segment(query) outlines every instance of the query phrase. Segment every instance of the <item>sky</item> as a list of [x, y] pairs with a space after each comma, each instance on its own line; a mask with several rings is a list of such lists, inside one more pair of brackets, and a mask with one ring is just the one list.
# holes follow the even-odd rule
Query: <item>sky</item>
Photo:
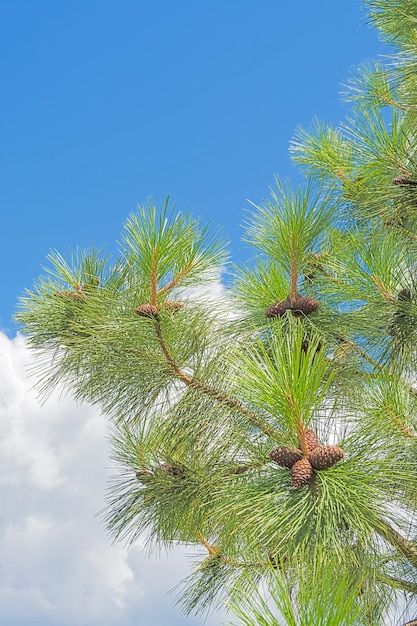
[[[231, 242], [232, 261], [242, 264], [251, 254], [240, 242], [248, 199], [256, 203], [267, 197], [275, 175], [299, 181], [299, 174], [289, 158], [288, 146], [298, 124], [308, 128], [315, 117], [338, 124], [349, 110], [339, 97], [342, 82], [359, 62], [387, 52], [377, 34], [367, 26], [364, 12], [357, 0], [300, 0], [296, 3], [273, 0], [41, 0], [0, 0], [0, 79], [1, 83], [0, 202], [2, 219], [0, 254], [1, 282], [0, 319], [0, 626], [85, 626], [201, 625], [202, 619], [182, 617], [168, 592], [190, 569], [190, 558], [179, 548], [170, 558], [146, 559], [141, 541], [130, 548], [110, 543], [97, 512], [103, 508], [109, 468], [107, 442], [108, 424], [97, 410], [56, 394], [41, 406], [28, 371], [31, 356], [12, 318], [19, 297], [43, 271], [46, 254], [55, 248], [65, 255], [77, 247], [101, 246], [115, 254], [123, 223], [133, 210], [152, 196], [159, 205], [168, 194], [178, 210], [192, 210], [195, 216], [219, 226]], [[225, 617], [219, 613], [209, 617], [206, 626], [221, 626]]]

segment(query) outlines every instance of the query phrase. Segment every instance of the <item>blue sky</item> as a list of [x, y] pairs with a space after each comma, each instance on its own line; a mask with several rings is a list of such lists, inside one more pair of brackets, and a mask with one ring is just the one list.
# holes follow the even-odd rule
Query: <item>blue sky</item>
[[[178, 550], [172, 559], [146, 560], [140, 541], [129, 551], [123, 546], [111, 545], [96, 514], [103, 506], [109, 468], [106, 423], [96, 410], [55, 394], [41, 407], [26, 373], [32, 357], [11, 319], [19, 295], [36, 280], [51, 248], [66, 253], [78, 245], [104, 247], [114, 252], [126, 216], [151, 195], [160, 203], [167, 193], [180, 210], [193, 209], [195, 216], [221, 226], [231, 241], [233, 261], [242, 263], [251, 254], [239, 243], [248, 198], [256, 203], [267, 196], [275, 174], [297, 180], [298, 174], [289, 157], [288, 146], [297, 125], [309, 126], [315, 117], [338, 123], [349, 109], [339, 98], [340, 85], [352, 67], [385, 51], [375, 32], [364, 25], [365, 17], [356, 0], [301, 0], [297, 3], [265, 0], [0, 0], [0, 76], [1, 86], [0, 197], [2, 221], [0, 255], [2, 290], [0, 309], [0, 626], [166, 626], [201, 626], [203, 620], [183, 618], [166, 592], [188, 572], [189, 560]], [[223, 618], [215, 613], [205, 626], [220, 626]]]
[[0, 264], [2, 271], [2, 296], [0, 302], [0, 328], [13, 337], [17, 327], [10, 321], [19, 295], [41, 273], [46, 254], [53, 248], [65, 253], [79, 245], [104, 247], [113, 250], [127, 215], [151, 195], [159, 202], [168, 193], [181, 211], [191, 208], [197, 216], [221, 226], [232, 243], [233, 260], [240, 263], [250, 254], [240, 246], [241, 227], [248, 198], [257, 203], [267, 195], [275, 174], [296, 179], [297, 173], [288, 156], [288, 145], [297, 125], [309, 126], [315, 116], [338, 123], [348, 110], [339, 97], [340, 85], [351, 67], [367, 57], [375, 58], [383, 49], [376, 32], [364, 25], [365, 16], [357, 0], [288, 2], [243, 0], [119, 0], [0, 0], [0, 77], [1, 83], [0, 202], [2, 209]]

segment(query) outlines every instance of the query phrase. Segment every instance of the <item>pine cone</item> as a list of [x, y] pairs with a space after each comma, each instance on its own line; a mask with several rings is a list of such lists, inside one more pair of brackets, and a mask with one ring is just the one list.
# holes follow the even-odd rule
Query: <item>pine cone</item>
[[310, 452], [311, 452], [317, 448], [320, 444], [316, 434], [312, 429], [308, 428], [305, 431], [305, 436], [307, 444], [308, 447]]
[[340, 447], [328, 445], [326, 446], [320, 446], [315, 449], [309, 456], [309, 460], [313, 468], [317, 470], [324, 470], [329, 468], [339, 461], [344, 457], [344, 451]]
[[282, 317], [290, 307], [290, 303], [289, 303], [288, 299], [281, 301], [277, 302], [268, 307], [265, 313], [266, 318]]
[[180, 302], [176, 301], [164, 301], [163, 306], [166, 310], [174, 313], [181, 309], [184, 305]]
[[270, 452], [269, 457], [274, 462], [278, 465], [283, 467], [290, 468], [298, 461], [302, 459], [302, 451], [294, 447], [284, 446], [286, 447], [279, 447]]
[[243, 474], [250, 470], [251, 468], [247, 466], [242, 465], [237, 467], [232, 470], [231, 470], [230, 474], [237, 475]]
[[177, 477], [184, 477], [184, 473], [181, 467], [178, 466], [170, 463], [165, 462], [160, 465], [160, 467], [161, 471], [172, 476]]
[[151, 471], [147, 470], [140, 470], [142, 471], [137, 471], [135, 474], [137, 479], [142, 482], [145, 481], [145, 483], [148, 479], [153, 477], [153, 473]]
[[67, 290], [65, 291], [53, 293], [55, 297], [59, 297], [68, 298], [74, 300], [85, 300], [86, 296], [84, 292], [85, 291], [79, 290], [73, 291]]
[[146, 303], [139, 305], [135, 310], [135, 311], [138, 316], [157, 319], [158, 317], [158, 311], [157, 307], [153, 305], [148, 303]]
[[412, 296], [410, 289], [406, 288], [402, 288], [398, 293], [396, 298], [400, 301], [407, 302], [411, 302]]
[[[308, 340], [306, 339], [305, 338], [302, 342], [301, 347], [302, 351], [306, 354], [310, 345]], [[322, 349], [323, 343], [322, 341], [319, 341], [318, 345], [317, 343], [316, 353], [320, 351]]]
[[288, 559], [287, 559], [286, 555], [280, 555], [276, 554], [276, 555], [269, 551], [268, 556], [268, 563], [275, 569], [283, 570], [286, 563]]
[[397, 185], [409, 185], [414, 186], [412, 185], [417, 185], [417, 182], [410, 179], [405, 176], [397, 176], [399, 177], [395, 177], [392, 181], [392, 184]]
[[310, 297], [306, 296], [297, 296], [293, 302], [291, 306], [292, 311], [295, 316], [308, 315], [317, 309], [319, 305], [318, 301]]
[[302, 458], [293, 465], [291, 469], [291, 473], [292, 483], [294, 487], [298, 489], [303, 487], [309, 484], [313, 474], [313, 470], [312, 466], [307, 458]]

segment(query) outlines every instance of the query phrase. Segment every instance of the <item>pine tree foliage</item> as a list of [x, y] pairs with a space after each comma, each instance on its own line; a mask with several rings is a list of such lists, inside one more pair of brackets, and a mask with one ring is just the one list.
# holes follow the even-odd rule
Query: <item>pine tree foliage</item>
[[365, 63], [346, 81], [344, 96], [352, 105], [350, 116], [338, 127], [316, 120], [311, 129], [298, 129], [291, 146], [293, 158], [307, 177], [305, 185], [295, 190], [277, 178], [269, 198], [251, 208], [244, 239], [257, 253], [250, 264], [234, 270], [234, 282], [223, 298], [214, 297], [212, 288], [226, 267], [226, 245], [216, 230], [170, 208], [149, 202], [127, 218], [116, 261], [97, 250], [78, 250], [69, 261], [53, 251], [47, 272], [22, 298], [17, 316], [37, 357], [35, 370], [44, 397], [58, 384], [78, 398], [96, 404], [111, 420], [113, 457], [120, 468], [110, 484], [104, 519], [111, 537], [129, 543], [145, 532], [150, 551], [175, 545], [195, 546], [196, 568], [179, 589], [183, 610], [203, 612], [222, 602], [229, 603], [241, 625], [370, 626], [401, 623], [417, 614], [417, 155], [417, 3], [413, 0], [367, 0], [369, 17], [395, 51], [384, 63]]

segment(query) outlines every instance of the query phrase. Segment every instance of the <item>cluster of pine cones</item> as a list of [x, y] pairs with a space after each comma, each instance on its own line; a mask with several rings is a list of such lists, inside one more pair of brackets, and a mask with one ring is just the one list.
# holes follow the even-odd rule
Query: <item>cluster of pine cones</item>
[[311, 429], [306, 429], [305, 434], [308, 451], [307, 455], [303, 454], [302, 450], [298, 448], [289, 446], [279, 447], [271, 451], [269, 455], [270, 459], [278, 465], [290, 469], [293, 486], [298, 489], [303, 487], [309, 484], [313, 476], [313, 470], [325, 470], [329, 468], [339, 461], [344, 457], [344, 452], [339, 446], [325, 445], [320, 445], [319, 441], [315, 432]]
[[[159, 310], [156, 306], [149, 303], [145, 303], [138, 306], [135, 310], [137, 316], [158, 319]], [[179, 302], [175, 301], [164, 301], [162, 307], [167, 311], [174, 313], [182, 308], [183, 304]]]

